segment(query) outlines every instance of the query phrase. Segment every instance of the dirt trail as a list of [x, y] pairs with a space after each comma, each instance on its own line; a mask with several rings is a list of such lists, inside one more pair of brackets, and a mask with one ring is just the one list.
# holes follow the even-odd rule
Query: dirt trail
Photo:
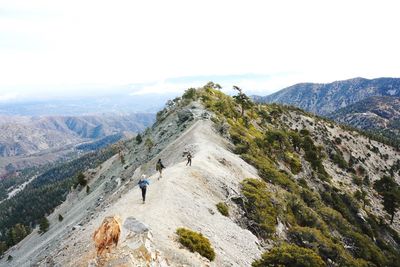
[[[148, 226], [152, 234], [154, 243], [157, 249], [162, 252], [172, 266], [204, 266], [209, 264], [203, 258], [184, 249], [176, 242], [175, 230], [179, 227], [186, 227], [202, 233], [209, 238], [216, 251], [217, 257], [209, 266], [250, 266], [252, 261], [260, 256], [261, 252], [259, 248], [257, 239], [253, 234], [237, 225], [232, 219], [222, 216], [217, 210], [215, 205], [219, 202], [225, 201], [228, 194], [227, 188], [237, 192], [240, 181], [247, 177], [255, 177], [256, 171], [237, 156], [227, 150], [223, 139], [216, 135], [211, 128], [211, 123], [207, 121], [199, 121], [160, 154], [162, 158], [169, 155], [168, 162], [177, 162], [167, 165], [160, 180], [158, 173], [151, 176], [147, 194], [146, 204], [142, 204], [140, 188], [136, 187], [107, 209], [85, 230], [85, 235], [77, 238], [78, 243], [88, 243], [89, 234], [93, 233], [106, 216], [119, 216], [123, 222], [129, 217], [133, 217]], [[193, 165], [188, 167], [181, 153], [189, 147], [194, 151]], [[82, 263], [78, 261], [70, 262], [71, 266]]]

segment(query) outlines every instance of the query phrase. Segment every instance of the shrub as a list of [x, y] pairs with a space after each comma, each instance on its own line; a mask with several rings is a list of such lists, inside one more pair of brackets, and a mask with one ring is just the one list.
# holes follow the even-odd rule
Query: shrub
[[304, 178], [300, 178], [298, 181], [298, 184], [302, 187], [308, 189], [309, 189], [309, 187], [306, 180]]
[[63, 221], [64, 218], [63, 217], [61, 214], [59, 214], [58, 219], [60, 222]]
[[229, 217], [229, 208], [225, 203], [221, 202], [216, 205], [216, 206], [219, 212], [223, 215], [227, 217]]
[[386, 258], [377, 246], [366, 236], [357, 232], [349, 231], [346, 235], [347, 242], [351, 244], [351, 251], [355, 257], [364, 259], [370, 261], [374, 263], [378, 266], [386, 266]]
[[308, 135], [304, 137], [303, 142], [303, 148], [305, 152], [305, 159], [309, 162], [310, 162], [312, 168], [319, 174], [320, 174], [319, 177], [324, 179], [326, 179], [322, 177], [328, 177], [328, 175], [322, 163], [322, 156], [320, 153], [319, 149], [315, 146], [313, 141], [310, 136], [308, 136]]
[[293, 153], [287, 152], [285, 154], [285, 161], [288, 163], [292, 173], [294, 174], [298, 174], [302, 169], [302, 165], [300, 159], [297, 155]]
[[286, 244], [282, 244], [281, 246], [275, 247], [268, 252], [264, 253], [261, 259], [253, 262], [252, 266], [255, 267], [278, 266], [303, 267], [319, 267], [326, 266], [320, 256], [310, 249], [304, 248], [294, 245]]
[[82, 185], [80, 186], [85, 186], [87, 183], [87, 181], [84, 174], [82, 172], [78, 174], [77, 179], [78, 184]]
[[358, 259], [356, 260], [339, 244], [334, 242], [330, 237], [326, 236], [320, 231], [316, 229], [312, 228], [304, 227], [293, 227], [289, 232], [289, 236], [290, 240], [296, 244], [296, 245], [312, 249], [317, 252], [322, 259], [327, 262], [330, 260], [335, 262], [339, 266], [368, 266], [367, 262]]
[[271, 161], [269, 159], [262, 156], [254, 156], [246, 154], [247, 155], [243, 155], [244, 160], [245, 160], [250, 164], [256, 167], [260, 176], [266, 181], [275, 184], [279, 185], [291, 192], [297, 191], [298, 186], [294, 182], [294, 181], [290, 179], [288, 175], [282, 172], [278, 171]]
[[190, 88], [186, 90], [182, 96], [182, 99], [189, 100], [195, 100], [196, 94], [196, 89], [192, 88]]
[[0, 259], [1, 259], [5, 251], [7, 251], [8, 247], [6, 243], [7, 242], [1, 241], [0, 242]]
[[328, 232], [328, 229], [325, 223], [314, 210], [306, 206], [304, 202], [296, 196], [292, 195], [289, 199], [288, 207], [290, 212], [294, 215], [297, 224], [304, 227], [312, 227], [317, 228], [324, 232]]
[[49, 222], [47, 218], [45, 217], [44, 217], [40, 219], [39, 224], [39, 233], [42, 234], [48, 231], [49, 226]]
[[360, 177], [356, 175], [352, 175], [352, 180], [355, 185], [362, 186], [363, 182], [363, 179]]
[[318, 207], [321, 203], [321, 199], [320, 201], [319, 195], [310, 190], [311, 189], [304, 188], [303, 190], [302, 188], [300, 195], [303, 200], [307, 205], [308, 206], [314, 208]]
[[176, 232], [179, 237], [179, 242], [184, 246], [190, 250], [192, 252], [197, 252], [202, 256], [212, 261], [215, 259], [215, 254], [214, 250], [211, 246], [209, 240], [200, 233], [195, 232], [184, 228], [178, 228]]
[[276, 219], [277, 215], [277, 211], [272, 203], [270, 194], [267, 189], [267, 186], [265, 182], [254, 179], [245, 179], [241, 184], [242, 186], [241, 190], [243, 195], [246, 197], [247, 201], [244, 202], [244, 208], [246, 212], [246, 217], [255, 222], [254, 230], [264, 238], [268, 237], [275, 232]]
[[154, 145], [153, 140], [152, 142], [151, 138], [147, 138], [145, 142], [145, 145], [147, 148], [149, 152]]
[[138, 133], [135, 139], [137, 144], [143, 143], [142, 142], [142, 136], [139, 134]]
[[336, 150], [336, 152], [331, 155], [331, 157], [332, 161], [336, 164], [341, 168], [343, 169], [347, 169], [349, 166], [345, 159], [344, 160], [343, 155], [341, 151], [340, 150]]

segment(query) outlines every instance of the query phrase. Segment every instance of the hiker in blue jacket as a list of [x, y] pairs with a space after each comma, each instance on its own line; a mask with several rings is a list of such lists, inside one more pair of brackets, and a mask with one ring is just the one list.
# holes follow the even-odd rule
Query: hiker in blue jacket
[[146, 175], [143, 174], [141, 178], [138, 183], [140, 188], [142, 192], [143, 205], [145, 203], [145, 199], [146, 195], [147, 187], [149, 185], [149, 181], [147, 180]]

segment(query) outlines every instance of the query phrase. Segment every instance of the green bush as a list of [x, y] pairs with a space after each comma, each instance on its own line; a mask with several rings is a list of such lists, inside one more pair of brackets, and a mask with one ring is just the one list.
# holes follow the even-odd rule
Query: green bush
[[349, 231], [346, 235], [347, 240], [351, 245], [350, 249], [354, 256], [358, 258], [362, 258], [366, 260], [374, 263], [378, 266], [386, 266], [387, 261], [385, 256], [380, 250], [374, 243], [373, 241], [366, 236], [357, 232]]
[[141, 133], [137, 134], [136, 138], [135, 139], [137, 144], [143, 143], [142, 142], [142, 136], [139, 134]]
[[318, 213], [330, 228], [331, 230], [335, 229], [336, 230], [340, 233], [342, 234], [348, 231], [351, 227], [351, 226], [347, 220], [343, 217], [341, 213], [329, 207], [323, 207], [318, 210]]
[[282, 172], [278, 171], [271, 161], [267, 158], [262, 156], [254, 156], [247, 154], [243, 155], [243, 159], [247, 161], [249, 164], [253, 165], [257, 169], [260, 176], [262, 178], [266, 181], [274, 184], [279, 185], [291, 192], [294, 192], [298, 190], [298, 186], [294, 182], [288, 175]]
[[325, 180], [328, 176], [328, 175], [322, 163], [322, 159], [323, 157], [321, 154], [319, 149], [315, 146], [313, 141], [309, 135], [306, 135], [303, 140], [303, 144], [302, 145], [305, 152], [305, 159], [309, 162], [310, 162], [312, 168], [320, 175], [317, 176], [323, 179], [321, 180]]
[[219, 212], [223, 215], [227, 217], [229, 217], [229, 208], [225, 203], [221, 202], [216, 205], [216, 206]]
[[84, 186], [86, 186], [87, 182], [85, 175], [81, 172], [77, 175], [77, 183], [79, 184], [83, 187]]
[[196, 96], [196, 89], [192, 88], [190, 88], [186, 90], [182, 96], [182, 99], [189, 100], [194, 100]]
[[247, 200], [244, 204], [244, 208], [246, 212], [246, 217], [255, 222], [256, 224], [254, 230], [258, 233], [264, 238], [270, 237], [275, 232], [275, 228], [277, 220], [277, 209], [273, 206], [272, 201], [270, 194], [267, 189], [267, 186], [265, 182], [254, 179], [246, 179], [241, 183], [242, 187], [241, 190], [243, 195], [245, 196]]
[[39, 233], [42, 234], [48, 231], [48, 229], [50, 225], [48, 219], [46, 217], [42, 217], [39, 222]]
[[268, 252], [264, 253], [261, 259], [253, 262], [252, 266], [255, 267], [279, 266], [302, 267], [321, 267], [326, 266], [323, 261], [317, 253], [310, 249], [300, 247], [295, 245], [287, 244], [282, 244], [281, 246], [275, 247]]
[[321, 200], [318, 194], [307, 188], [303, 188], [300, 193], [300, 195], [303, 200], [309, 207], [314, 208], [319, 207], [321, 204]]
[[300, 159], [298, 155], [290, 152], [286, 152], [285, 155], [285, 163], [286, 161], [289, 165], [290, 169], [293, 174], [297, 174], [301, 172], [302, 168], [302, 165]]
[[7, 262], [9, 262], [13, 260], [13, 259], [12, 255], [8, 255], [7, 260]]
[[352, 181], [355, 185], [360, 186], [362, 186], [363, 183], [363, 179], [360, 177], [356, 175], [352, 175]]
[[202, 256], [212, 261], [215, 259], [215, 254], [214, 250], [211, 246], [209, 240], [200, 233], [195, 232], [184, 228], [178, 228], [176, 232], [179, 237], [179, 242], [184, 246], [190, 250], [192, 252], [197, 252]]
[[324, 233], [329, 231], [328, 230], [326, 223], [322, 220], [317, 212], [310, 208], [306, 206], [304, 202], [298, 197], [296, 195], [292, 194], [288, 201], [288, 211], [295, 217], [296, 223], [300, 226], [307, 227], [311, 227], [319, 229], [324, 232]]
[[312, 228], [304, 227], [294, 227], [290, 230], [288, 235], [291, 241], [295, 243], [296, 245], [312, 249], [317, 252], [322, 259], [326, 262], [330, 260], [338, 264], [338, 266], [367, 266], [367, 262], [360, 260], [355, 260], [344, 248], [344, 247], [335, 242], [330, 238], [326, 236], [320, 231], [316, 229]]
[[349, 166], [347, 162], [344, 158], [342, 152], [340, 150], [336, 150], [331, 156], [332, 161], [336, 164], [342, 169], [347, 169]]

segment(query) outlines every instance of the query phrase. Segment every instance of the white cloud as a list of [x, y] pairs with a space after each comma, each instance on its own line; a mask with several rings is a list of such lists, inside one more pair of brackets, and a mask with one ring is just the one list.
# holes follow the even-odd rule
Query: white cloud
[[13, 93], [10, 93], [6, 94], [0, 94], [0, 102], [3, 102], [16, 99], [18, 98], [18, 94]]
[[274, 90], [296, 83], [308, 81], [323, 82], [360, 76], [370, 78], [382, 76], [400, 76], [400, 37], [397, 33], [400, 22], [398, 1], [322, 1], [318, 0], [246, 1], [223, 0], [185, 1], [181, 0], [159, 1], [137, 1], [119, 0], [111, 2], [94, 0], [80, 1], [76, 0], [64, 1], [24, 1], [2, 0], [0, 10], [0, 93], [9, 92], [6, 86], [35, 87], [46, 86], [62, 91], [68, 86], [85, 84], [119, 85], [137, 83], [158, 84], [141, 89], [152, 91], [171, 91], [175, 85], [156, 81], [164, 81], [171, 77], [206, 75], [231, 75], [249, 73], [273, 74], [278, 73], [297, 73], [292, 75], [273, 77], [268, 81], [242, 81], [244, 87], [251, 87], [253, 91]]

